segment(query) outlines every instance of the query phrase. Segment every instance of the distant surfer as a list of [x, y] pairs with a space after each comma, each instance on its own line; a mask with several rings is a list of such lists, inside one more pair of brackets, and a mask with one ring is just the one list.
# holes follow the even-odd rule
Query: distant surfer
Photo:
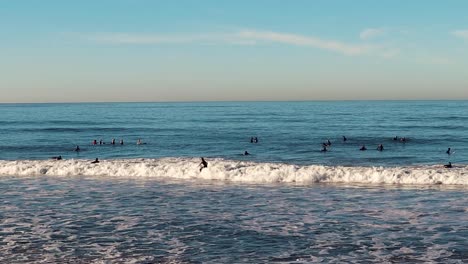
[[115, 145], [115, 138], [113, 138], [111, 142], [112, 145]]
[[451, 148], [449, 147], [446, 152], [448, 155], [452, 154]]
[[103, 145], [104, 143], [102, 139], [100, 139], [99, 144], [99, 145]]
[[396, 136], [392, 139], [395, 141], [399, 140], [398, 139], [398, 136]]
[[341, 137], [343, 137], [343, 141], [346, 142], [347, 140], [348, 139], [344, 136]]
[[90, 163], [94, 164], [99, 163], [99, 161], [97, 157], [95, 160]]
[[120, 145], [124, 145], [124, 142], [122, 138], [120, 141]]
[[77, 152], [81, 151], [80, 150], [80, 147], [77, 145], [74, 151]]
[[250, 142], [250, 143], [254, 143], [254, 137], [251, 137]]
[[142, 139], [138, 139], [137, 141], [137, 145], [139, 145], [143, 144], [141, 140]]
[[98, 140], [94, 139], [92, 144], [95, 145], [97, 145], [97, 141]]
[[400, 139], [400, 142], [406, 143], [407, 139], [406, 141], [406, 137], [404, 137]]
[[251, 154], [247, 151], [244, 152], [245, 157], [246, 155], [250, 155]]
[[327, 141], [327, 143], [325, 143], [329, 146], [331, 146], [331, 142], [328, 138]]
[[443, 166], [446, 168], [452, 168], [452, 163], [450, 162], [447, 162], [449, 163]]
[[258, 138], [256, 137], [254, 137], [254, 143], [258, 143]]
[[358, 150], [363, 151], [367, 150], [368, 149], [364, 146], [366, 145], [364, 145]]
[[201, 159], [201, 163], [199, 164], [200, 168], [200, 173], [202, 170], [203, 169], [208, 167], [208, 164], [202, 156]]
[[381, 144], [379, 144], [377, 148], [378, 151], [383, 151], [384, 149], [383, 145]]
[[324, 145], [322, 147], [321, 152], [327, 152], [328, 151], [326, 146], [324, 142]]
[[62, 160], [62, 156], [56, 156], [52, 157], [52, 159], [57, 160]]

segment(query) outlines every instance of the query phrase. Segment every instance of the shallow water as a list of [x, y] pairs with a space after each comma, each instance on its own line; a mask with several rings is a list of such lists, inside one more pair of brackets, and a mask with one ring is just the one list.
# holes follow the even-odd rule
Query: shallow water
[[325, 263], [406, 262], [466, 263], [468, 259], [468, 201], [466, 189], [437, 186], [415, 186], [411, 187], [338, 185], [242, 184], [224, 184], [218, 181], [169, 181], [152, 179], [81, 177], [42, 177], [0, 177], [0, 263], [40, 262], [111, 263], [295, 263], [321, 262]]

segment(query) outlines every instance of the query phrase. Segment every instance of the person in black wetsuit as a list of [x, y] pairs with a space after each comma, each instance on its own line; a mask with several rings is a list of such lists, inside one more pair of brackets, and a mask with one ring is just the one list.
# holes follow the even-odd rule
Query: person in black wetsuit
[[200, 171], [201, 173], [202, 169], [207, 168], [208, 164], [202, 156], [201, 158], [201, 162], [199, 166], [200, 166]]
[[250, 155], [250, 153], [246, 151], [245, 150], [244, 155]]
[[383, 145], [381, 144], [379, 144], [379, 146], [377, 148], [378, 151], [383, 151], [384, 149]]
[[62, 156], [56, 156], [52, 157], [52, 159], [57, 160], [62, 160]]
[[348, 139], [344, 136], [341, 137], [343, 137], [343, 141], [346, 142], [347, 140]]
[[451, 148], [449, 147], [446, 152], [449, 156], [452, 152], [451, 153]]
[[99, 161], [97, 157], [95, 160], [91, 162], [92, 164], [99, 163]]
[[77, 145], [74, 151], [79, 152], [80, 151], [80, 147]]
[[367, 150], [368, 149], [364, 146], [366, 145], [364, 145], [358, 150], [363, 151]]
[[452, 163], [450, 162], [447, 162], [449, 163], [443, 166], [446, 168], [452, 168]]

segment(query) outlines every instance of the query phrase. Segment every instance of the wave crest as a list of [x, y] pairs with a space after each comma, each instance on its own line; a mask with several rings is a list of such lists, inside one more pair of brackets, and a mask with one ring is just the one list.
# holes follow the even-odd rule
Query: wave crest
[[435, 184], [454, 185], [468, 185], [468, 166], [465, 165], [447, 169], [439, 165], [427, 166], [392, 167], [360, 167], [326, 166], [319, 165], [301, 166], [288, 164], [270, 163], [262, 163], [217, 159], [208, 160], [209, 166], [200, 172], [198, 167], [199, 159], [193, 158], [165, 158], [161, 159], [135, 159], [103, 160], [98, 164], [91, 164], [89, 160], [82, 160], [74, 159], [58, 161], [50, 160], [36, 160], [0, 161], [0, 176], [38, 176], [42, 175], [65, 176], [93, 176], [143, 178], [167, 178], [217, 180], [224, 181], [254, 183], [298, 183], [302, 184], [325, 183], [350, 183], [373, 184], [414, 184], [431, 185]]

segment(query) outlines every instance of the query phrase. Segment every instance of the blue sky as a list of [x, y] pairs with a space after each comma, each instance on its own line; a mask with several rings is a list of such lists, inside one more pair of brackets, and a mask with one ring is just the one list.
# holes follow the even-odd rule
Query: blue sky
[[468, 1], [363, 1], [311, 1], [307, 0], [277, 1], [272, 0], [228, 1], [181, 0], [177, 1], [116, 0], [110, 1], [52, 1], [0, 0], [0, 102], [165, 101], [260, 100], [347, 100], [390, 99], [468, 99]]

